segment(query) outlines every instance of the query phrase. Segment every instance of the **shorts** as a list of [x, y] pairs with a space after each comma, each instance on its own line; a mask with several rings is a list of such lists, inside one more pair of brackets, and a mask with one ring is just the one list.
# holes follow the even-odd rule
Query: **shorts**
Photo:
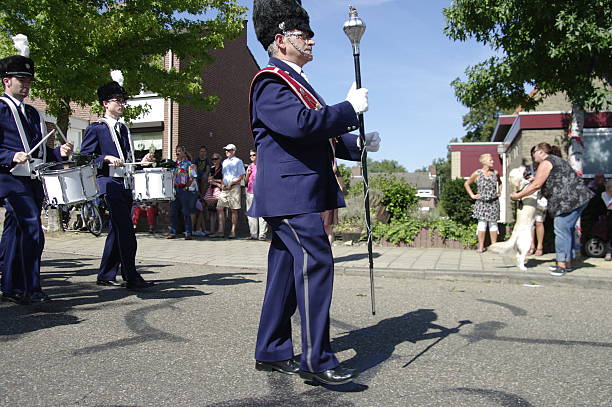
[[226, 207], [232, 209], [241, 209], [241, 185], [236, 185], [229, 190], [224, 190], [220, 192], [219, 198], [217, 203], [217, 207]]
[[546, 209], [537, 208], [535, 214], [534, 218], [535, 222], [543, 223], [545, 221], [546, 217]]

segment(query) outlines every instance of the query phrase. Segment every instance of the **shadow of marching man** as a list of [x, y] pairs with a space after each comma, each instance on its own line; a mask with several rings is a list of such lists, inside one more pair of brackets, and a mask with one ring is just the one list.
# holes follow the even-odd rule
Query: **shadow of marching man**
[[[462, 320], [456, 328], [448, 328], [434, 323], [438, 318], [433, 309], [418, 309], [397, 317], [385, 319], [373, 326], [363, 328], [348, 332], [347, 334], [334, 340], [331, 345], [336, 353], [353, 348], [356, 353], [354, 357], [342, 363], [351, 368], [355, 368], [362, 372], [378, 366], [393, 355], [396, 346], [406, 341], [411, 343], [438, 338], [439, 339], [407, 363], [404, 367], [411, 363], [441, 340], [451, 334], [458, 333], [461, 326], [471, 322]], [[427, 333], [431, 330], [438, 330], [438, 332]]]

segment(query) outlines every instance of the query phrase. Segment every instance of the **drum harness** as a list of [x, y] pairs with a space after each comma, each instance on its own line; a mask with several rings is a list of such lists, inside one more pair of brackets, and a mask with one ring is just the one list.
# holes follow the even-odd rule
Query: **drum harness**
[[[125, 168], [124, 183], [126, 189], [131, 189], [133, 186], [133, 166], [128, 164], [135, 163], [134, 148], [133, 142], [129, 128], [125, 124], [118, 121], [116, 122], [116, 126], [112, 126], [108, 120], [108, 119], [104, 117], [98, 120], [98, 122], [106, 124], [109, 130], [112, 139], [118, 152], [120, 159], [126, 164], [127, 164]], [[121, 125], [125, 126], [127, 130], [127, 134], [130, 151], [128, 153], [128, 157], [131, 161], [127, 163], [119, 141], [119, 135], [117, 129], [120, 129]]]
[[[29, 156], [32, 153], [27, 137], [24, 130], [22, 121], [15, 105], [8, 97], [0, 97], [0, 99], [8, 105], [12, 113], [21, 139], [24, 148]], [[28, 160], [26, 163], [17, 165], [11, 169], [11, 173], [15, 176], [28, 176], [33, 179], [38, 178], [31, 163], [41, 160], [39, 158], [34, 161]], [[39, 117], [41, 129], [41, 135], [46, 134], [46, 125], [42, 116], [39, 111], [34, 108], [37, 112]], [[42, 161], [37, 164], [46, 162], [46, 148], [42, 147]], [[23, 116], [26, 116], [25, 112]]]

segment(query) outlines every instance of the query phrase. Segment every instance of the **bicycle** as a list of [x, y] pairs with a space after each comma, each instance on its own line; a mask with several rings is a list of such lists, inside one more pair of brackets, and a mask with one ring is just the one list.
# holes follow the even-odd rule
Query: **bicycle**
[[[104, 223], [98, 204], [94, 201], [87, 201], [73, 205], [58, 205], [57, 209], [59, 213], [60, 219], [59, 223], [62, 231], [87, 231], [97, 237], [101, 235]], [[44, 225], [48, 224], [49, 212], [53, 208], [45, 199], [42, 212], [43, 223], [43, 230], [48, 232], [49, 228]], [[77, 216], [73, 220], [73, 213]]]

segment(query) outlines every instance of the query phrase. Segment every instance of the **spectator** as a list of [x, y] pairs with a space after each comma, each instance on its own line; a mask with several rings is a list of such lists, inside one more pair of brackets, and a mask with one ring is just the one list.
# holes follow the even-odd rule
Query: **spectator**
[[605, 261], [612, 261], [612, 179], [608, 179], [606, 183], [605, 190], [601, 194], [602, 199], [607, 209], [607, 237], [606, 248]]
[[140, 216], [144, 213], [146, 213], [148, 228], [149, 233], [155, 233], [155, 218], [157, 209], [155, 205], [151, 203], [141, 202], [143, 203], [137, 203], [133, 206], [132, 215], [132, 221], [134, 229], [136, 229], [139, 221]]
[[[331, 245], [335, 241], [333, 229], [335, 225], [339, 223], [339, 216], [338, 218], [339, 208], [329, 209], [322, 212], [321, 211], [321, 215], [325, 232]], [[338, 169], [337, 163], [335, 157], [332, 164], [332, 168], [337, 182], [339, 187], [342, 194], [346, 196], [348, 192], [346, 186], [342, 177]]]
[[216, 225], [219, 219], [217, 215], [217, 204], [220, 193], [223, 180], [221, 160], [221, 155], [214, 153], [211, 158], [212, 164], [209, 178], [208, 179], [208, 186], [204, 196], [204, 201], [206, 205], [206, 211], [209, 223], [209, 230], [212, 231], [221, 227], [220, 225]]
[[[535, 226], [532, 232], [532, 240], [530, 249], [528, 254], [538, 256], [543, 256], [543, 244], [545, 233], [544, 223], [546, 218], [547, 201], [540, 193], [538, 197], [536, 210], [534, 218], [535, 222]], [[536, 147], [534, 146], [531, 150], [532, 165], [529, 181], [533, 181], [538, 166], [533, 157]]]
[[[470, 197], [475, 200], [473, 208], [473, 217], [478, 220], [478, 225], [477, 229], [478, 237], [478, 252], [481, 253], [485, 251], [484, 245], [486, 232], [488, 225], [491, 242], [491, 244], [497, 243], [498, 229], [497, 222], [500, 216], [499, 191], [500, 180], [497, 173], [493, 168], [493, 159], [491, 154], [482, 154], [479, 159], [482, 165], [481, 169], [477, 170], [465, 181], [464, 186]], [[470, 187], [474, 181], [477, 185], [477, 192], [475, 195]]]
[[605, 177], [603, 173], [597, 173], [594, 178], [595, 179], [591, 180], [588, 184], [588, 187], [596, 194], [602, 194], [606, 189], [606, 181]]
[[[251, 162], [246, 171], [245, 180], [246, 178], [246, 209], [249, 210], [252, 204], [254, 196], [253, 190], [255, 182], [257, 170], [256, 162], [257, 160], [256, 151], [252, 149], [249, 154]], [[266, 241], [267, 224], [263, 217], [255, 218], [247, 216], [249, 225], [250, 235], [247, 239], [253, 240], [254, 239], [258, 239], [262, 241]]]
[[238, 221], [238, 211], [241, 207], [241, 183], [245, 174], [244, 162], [235, 156], [236, 148], [235, 144], [229, 144], [224, 147], [226, 158], [222, 164], [222, 173], [223, 177], [221, 190], [217, 204], [217, 212], [219, 225], [219, 229], [212, 237], [224, 237], [225, 217], [224, 207], [231, 209], [231, 230], [228, 236], [230, 239], [236, 237], [236, 229]]
[[203, 196], [208, 186], [208, 178], [210, 174], [210, 170], [212, 163], [208, 156], [207, 151], [207, 146], [202, 145], [199, 150], [197, 158], [193, 162], [197, 169], [197, 176], [199, 183], [199, 191]]
[[197, 181], [197, 172], [189, 159], [184, 146], [180, 145], [176, 147], [177, 169], [174, 180], [175, 196], [175, 200], [171, 202], [170, 208], [171, 210], [171, 223], [170, 232], [165, 238], [172, 239], [176, 238], [179, 211], [181, 211], [183, 216], [185, 233], [185, 240], [192, 240], [192, 223], [191, 214], [195, 208], [196, 195], [190, 189], [192, 183]]
[[571, 262], [574, 257], [575, 226], [582, 212], [594, 194], [584, 184], [570, 165], [561, 158], [551, 154], [552, 147], [547, 143], [539, 143], [534, 152], [534, 159], [539, 165], [533, 182], [521, 191], [511, 194], [510, 199], [518, 200], [541, 189], [544, 196], [548, 201], [548, 212], [554, 217], [555, 245], [557, 263], [555, 267], [551, 269], [551, 276], [562, 276], [571, 270]]

